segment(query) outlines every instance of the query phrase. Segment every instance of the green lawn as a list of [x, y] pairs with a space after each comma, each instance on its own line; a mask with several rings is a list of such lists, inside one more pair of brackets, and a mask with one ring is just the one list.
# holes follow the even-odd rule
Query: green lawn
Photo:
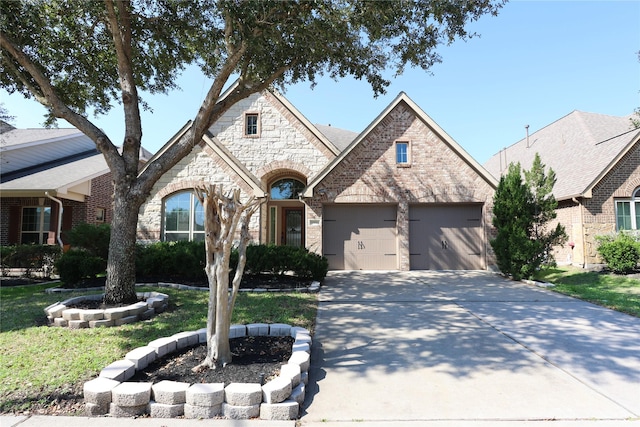
[[556, 285], [551, 290], [635, 316], [640, 318], [640, 279], [622, 275], [606, 274], [588, 271], [575, 267], [563, 267], [541, 270], [535, 279], [552, 283]]
[[[50, 395], [78, 392], [84, 382], [95, 377], [104, 366], [122, 358], [129, 351], [157, 338], [169, 336], [178, 332], [195, 330], [206, 326], [208, 292], [176, 290], [167, 288], [139, 288], [138, 291], [158, 291], [168, 294], [170, 298], [170, 309], [150, 320], [113, 328], [82, 329], [76, 330], [47, 326], [43, 309], [53, 303], [80, 294], [45, 294], [44, 289], [53, 285], [43, 285], [12, 287], [0, 287], [0, 413], [27, 409], [32, 401], [51, 400]], [[238, 297], [232, 323], [285, 323], [313, 330], [317, 306], [316, 294], [286, 293], [240, 293]]]

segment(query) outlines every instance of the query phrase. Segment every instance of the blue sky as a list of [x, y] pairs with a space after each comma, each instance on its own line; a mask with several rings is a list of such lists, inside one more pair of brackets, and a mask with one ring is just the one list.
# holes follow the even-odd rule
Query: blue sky
[[[414, 101], [469, 153], [481, 163], [504, 147], [512, 144], [525, 137], [525, 125], [529, 125], [531, 133], [576, 110], [619, 116], [630, 115], [640, 104], [640, 63], [637, 53], [640, 49], [640, 0], [616, 1], [515, 1], [506, 4], [497, 17], [485, 16], [467, 28], [482, 35], [465, 42], [461, 40], [438, 49], [443, 61], [428, 72], [417, 69], [406, 69], [404, 74], [394, 79], [386, 94], [375, 98], [367, 83], [348, 78], [337, 81], [321, 78], [313, 91], [307, 82], [287, 88], [285, 95], [310, 121], [360, 132], [403, 90]], [[143, 146], [155, 153], [184, 123], [195, 115], [210, 83], [195, 70], [190, 70], [179, 80], [183, 90], [148, 98], [155, 111], [143, 113]], [[0, 91], [0, 100], [11, 115], [16, 116], [14, 124], [21, 128], [42, 126], [44, 110], [34, 102]], [[118, 146], [123, 134], [122, 111], [115, 107], [110, 115], [94, 120]], [[59, 122], [61, 128], [69, 125]]]

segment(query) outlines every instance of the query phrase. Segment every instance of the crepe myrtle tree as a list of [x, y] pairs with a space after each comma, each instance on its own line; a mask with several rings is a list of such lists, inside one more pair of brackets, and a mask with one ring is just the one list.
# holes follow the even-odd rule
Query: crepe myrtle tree
[[[41, 103], [48, 111], [47, 124], [63, 118], [92, 139], [105, 158], [114, 179], [113, 212], [105, 294], [106, 303], [123, 303], [135, 300], [135, 246], [138, 211], [159, 178], [191, 151], [211, 125], [236, 102], [272, 86], [280, 89], [307, 80], [312, 86], [322, 74], [337, 79], [348, 75], [368, 81], [375, 95], [383, 94], [390, 81], [383, 75], [391, 69], [399, 75], [407, 65], [427, 70], [441, 59], [436, 50], [438, 46], [474, 36], [466, 30], [468, 23], [486, 14], [496, 15], [506, 0], [431, 1], [427, 0], [378, 1], [340, 0], [283, 1], [279, 0], [107, 0], [97, 1], [55, 0], [3, 0], [0, 18], [0, 87], [11, 93], [20, 93]], [[202, 103], [194, 106], [192, 124], [178, 141], [141, 168], [139, 160], [143, 135], [140, 109], [152, 107], [144, 102], [143, 94], [167, 93], [176, 87], [176, 78], [186, 67], [197, 65], [212, 82]], [[103, 114], [118, 104], [122, 108], [125, 131], [122, 141], [114, 141], [88, 117]], [[222, 90], [235, 80], [236, 84], [226, 97], [220, 98]]]
[[[206, 273], [210, 290], [209, 294], [207, 324], [207, 353], [204, 361], [193, 369], [195, 371], [224, 366], [232, 361], [229, 339], [232, 312], [240, 285], [246, 262], [246, 249], [250, 240], [249, 223], [254, 213], [258, 210], [263, 199], [258, 199], [253, 196], [244, 201], [241, 200], [241, 193], [238, 188], [227, 193], [223, 192], [223, 187], [209, 184], [201, 184], [195, 189], [196, 195], [204, 208], [205, 220]], [[231, 291], [229, 291], [230, 267], [230, 259], [233, 246], [237, 245], [239, 258], [232, 282]], [[239, 225], [240, 229], [239, 237], [235, 235]]]

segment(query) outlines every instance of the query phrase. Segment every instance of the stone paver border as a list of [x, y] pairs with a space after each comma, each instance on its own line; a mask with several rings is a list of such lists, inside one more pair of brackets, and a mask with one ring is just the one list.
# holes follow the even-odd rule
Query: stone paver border
[[127, 306], [104, 309], [83, 309], [71, 308], [69, 307], [86, 301], [101, 301], [105, 294], [98, 294], [74, 297], [51, 305], [44, 309], [50, 324], [54, 326], [67, 327], [72, 329], [119, 326], [126, 324], [149, 319], [155, 315], [164, 311], [168, 308], [169, 296], [163, 293], [155, 292], [137, 292], [137, 298], [144, 300]]
[[163, 381], [156, 384], [147, 383], [127, 382], [136, 372], [158, 358], [184, 348], [206, 343], [206, 328], [176, 334], [170, 337], [157, 339], [128, 353], [123, 360], [116, 361], [103, 369], [98, 377], [84, 384], [85, 411], [87, 416], [110, 415], [116, 417], [128, 417], [148, 414], [152, 417], [163, 418], [181, 417], [192, 418], [211, 418], [221, 416], [230, 419], [247, 419], [259, 417], [266, 420], [296, 420], [305, 397], [305, 388], [307, 384], [312, 340], [308, 329], [282, 324], [259, 324], [231, 325], [230, 338], [258, 335], [279, 336], [290, 336], [294, 338], [291, 357], [281, 368], [280, 375], [265, 384], [232, 383], [225, 387], [223, 383], [203, 384], [193, 384], [171, 381]]
[[[148, 320], [156, 314], [163, 312], [168, 308], [168, 295], [157, 292], [138, 292], [137, 297], [146, 301], [123, 307], [101, 310], [85, 310], [68, 308], [68, 306], [89, 300], [101, 300], [105, 294], [99, 294], [76, 297], [52, 304], [44, 309], [51, 326], [68, 327], [72, 329], [118, 326], [143, 320]], [[320, 282], [314, 280], [308, 287], [289, 289], [265, 289], [261, 288], [247, 289], [240, 289], [240, 292], [318, 292], [320, 288]], [[144, 286], [185, 290], [209, 291], [208, 287], [191, 286], [173, 283], [157, 282], [159, 283], [137, 283], [136, 287]], [[104, 291], [104, 287], [80, 288], [76, 289], [54, 288], [45, 289], [46, 293], [64, 293], [77, 292]]]

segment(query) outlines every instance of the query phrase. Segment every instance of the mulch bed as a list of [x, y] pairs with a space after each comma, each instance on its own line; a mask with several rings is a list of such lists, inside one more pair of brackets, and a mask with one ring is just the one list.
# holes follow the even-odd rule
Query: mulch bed
[[278, 375], [281, 365], [286, 363], [290, 356], [294, 339], [290, 337], [251, 336], [231, 339], [230, 344], [233, 357], [232, 363], [224, 367], [197, 372], [191, 370], [203, 361], [206, 355], [206, 345], [199, 345], [179, 353], [174, 353], [149, 365], [145, 370], [137, 372], [130, 381], [151, 382], [155, 383], [165, 380], [193, 383], [223, 383], [227, 385], [231, 383], [265, 383]]

